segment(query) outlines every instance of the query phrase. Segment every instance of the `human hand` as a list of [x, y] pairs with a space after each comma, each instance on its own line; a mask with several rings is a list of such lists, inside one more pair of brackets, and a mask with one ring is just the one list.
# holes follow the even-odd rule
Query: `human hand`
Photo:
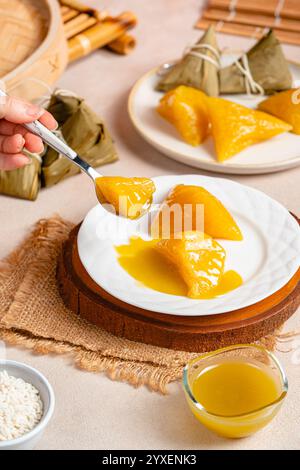
[[17, 99], [10, 97], [0, 97], [0, 169], [5, 170], [11, 170], [22, 167], [30, 162], [30, 158], [23, 154], [22, 151], [24, 148], [33, 153], [39, 153], [43, 151], [43, 142], [39, 137], [29, 132], [23, 125], [23, 124], [32, 122], [38, 120], [49, 129], [53, 130], [57, 128], [57, 123], [53, 116], [45, 110], [33, 104]]

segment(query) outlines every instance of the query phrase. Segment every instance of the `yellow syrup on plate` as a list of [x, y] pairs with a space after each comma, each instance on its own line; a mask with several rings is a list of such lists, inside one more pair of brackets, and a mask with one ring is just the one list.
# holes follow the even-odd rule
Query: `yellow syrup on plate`
[[[117, 246], [115, 248], [118, 254], [118, 261], [122, 268], [131, 276], [144, 286], [157, 291], [168, 294], [182, 296], [187, 296], [188, 288], [182, 277], [172, 264], [165, 259], [157, 250], [156, 247], [158, 240], [144, 240], [138, 237], [131, 237], [129, 244]], [[201, 298], [206, 299], [213, 298], [226, 293], [238, 287], [242, 284], [242, 277], [236, 272], [231, 270], [224, 273], [221, 278], [219, 284], [208, 292], [204, 293]]]

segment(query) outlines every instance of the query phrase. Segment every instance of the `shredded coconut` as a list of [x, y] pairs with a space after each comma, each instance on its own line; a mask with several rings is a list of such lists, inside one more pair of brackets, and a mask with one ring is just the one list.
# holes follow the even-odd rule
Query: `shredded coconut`
[[40, 421], [43, 413], [43, 404], [38, 390], [32, 385], [19, 378], [8, 375], [7, 371], [3, 370], [0, 373], [0, 441], [15, 439], [31, 431]]

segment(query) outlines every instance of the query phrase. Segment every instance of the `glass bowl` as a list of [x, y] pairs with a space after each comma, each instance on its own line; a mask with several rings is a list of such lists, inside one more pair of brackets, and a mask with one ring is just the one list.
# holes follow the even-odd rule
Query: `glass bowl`
[[[192, 412], [199, 421], [209, 429], [222, 436], [230, 438], [239, 438], [248, 436], [256, 432], [268, 424], [278, 412], [283, 402], [288, 390], [288, 382], [285, 373], [276, 357], [270, 352], [261, 346], [246, 344], [226, 347], [204, 355], [198, 358], [191, 360], [185, 367], [183, 373], [183, 385], [186, 398], [189, 406]], [[195, 380], [203, 370], [211, 366], [226, 362], [238, 362], [243, 361], [257, 366], [270, 373], [275, 381], [278, 388], [278, 398], [274, 401], [260, 408], [252, 410], [246, 413], [236, 415], [224, 416], [210, 412], [200, 403], [196, 399], [193, 393], [193, 384]]]

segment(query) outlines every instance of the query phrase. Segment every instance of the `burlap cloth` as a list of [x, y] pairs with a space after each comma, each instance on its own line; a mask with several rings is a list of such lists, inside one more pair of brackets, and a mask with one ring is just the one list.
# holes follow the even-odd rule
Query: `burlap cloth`
[[[182, 369], [186, 362], [199, 354], [171, 350], [135, 342], [117, 337], [87, 322], [66, 308], [59, 294], [56, 281], [56, 271], [57, 259], [63, 243], [74, 225], [57, 217], [49, 219], [40, 220], [26, 239], [0, 264], [0, 338], [11, 344], [28, 348], [42, 354], [54, 353], [71, 355], [76, 365], [85, 370], [96, 372], [106, 372], [112, 379], [126, 381], [136, 386], [146, 384], [153, 390], [165, 393], [167, 384], [182, 377]], [[274, 349], [276, 343], [277, 331], [259, 341], [270, 349]]]

